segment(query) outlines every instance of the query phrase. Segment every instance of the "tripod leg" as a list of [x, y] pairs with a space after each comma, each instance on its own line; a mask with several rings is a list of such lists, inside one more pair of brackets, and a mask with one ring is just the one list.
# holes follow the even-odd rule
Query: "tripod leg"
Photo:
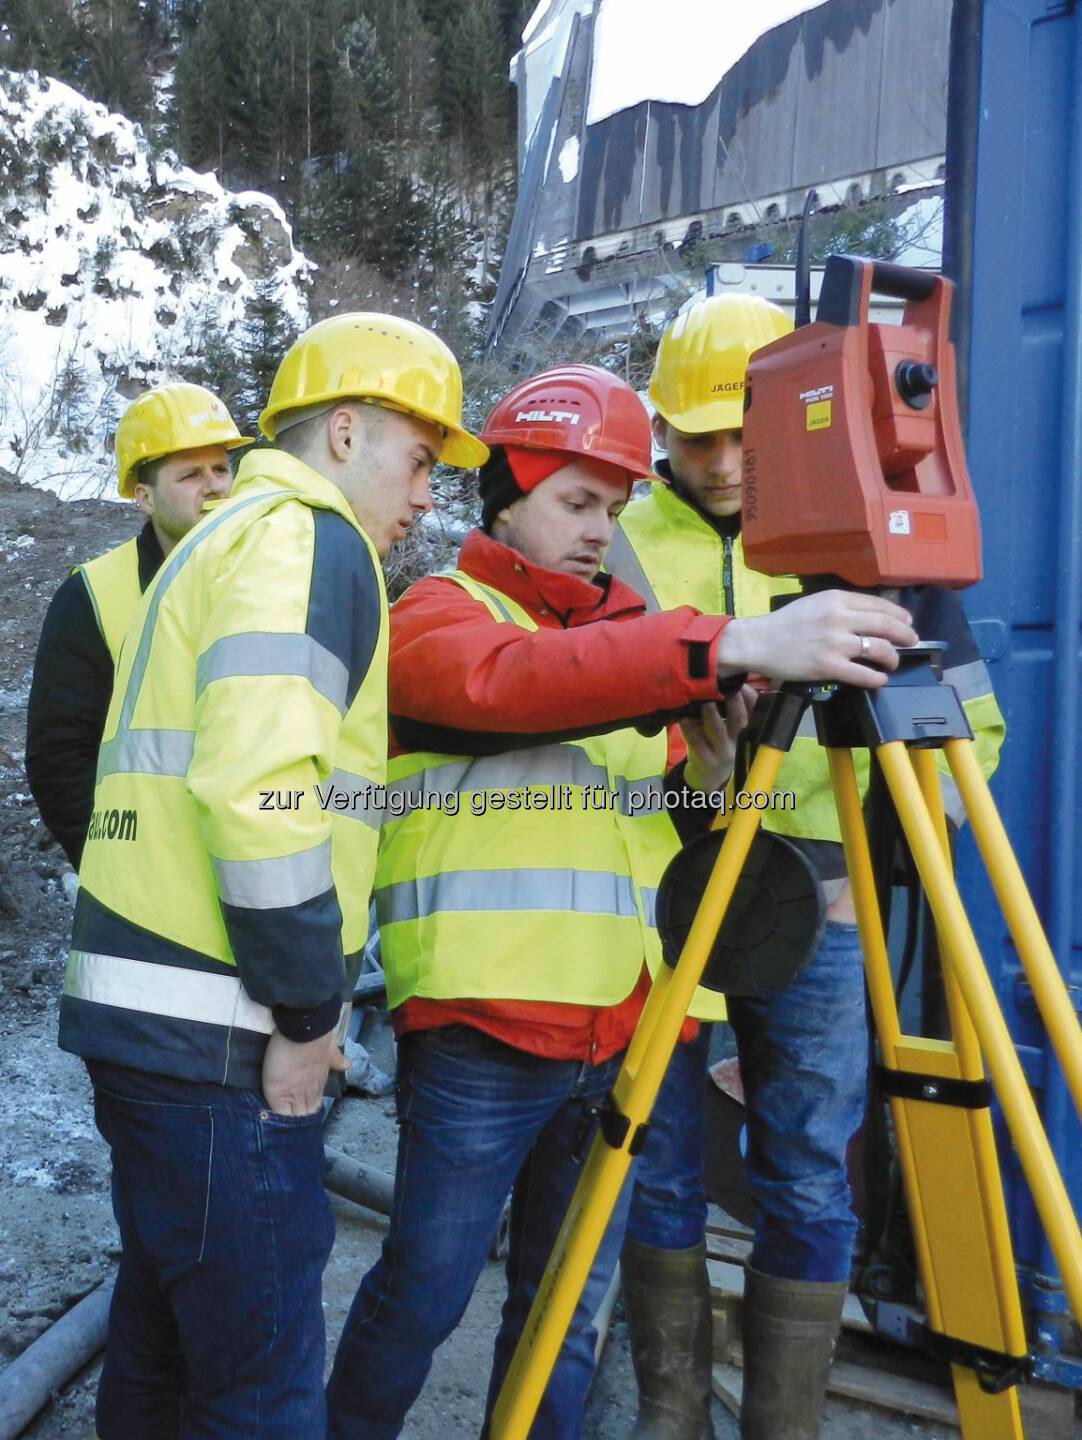
[[1082, 1117], [1082, 1033], [1067, 991], [986, 782], [974, 756], [971, 740], [955, 740], [945, 743], [945, 753], [991, 883], [1029, 981], [1038, 1008], [1080, 1117]]
[[[1026, 1356], [1026, 1344], [989, 1113], [930, 1102], [921, 1095], [926, 1086], [980, 1074], [980, 1055], [969, 1031], [968, 1066], [950, 1043], [902, 1035], [853, 764], [849, 751], [827, 750], [860, 933], [870, 997], [891, 1111], [930, 1330], [1002, 1355]], [[1023, 1433], [1016, 1389], [992, 1395], [983, 1392], [975, 1369], [952, 1363], [952, 1376], [964, 1440], [1021, 1440]], [[913, 1083], [906, 1076], [920, 1077], [915, 1097], [895, 1093]], [[940, 828], [940, 844], [946, 841], [945, 825]]]
[[[492, 1440], [526, 1440], [580, 1295], [673, 1052], [683, 1022], [761, 820], [757, 811], [739, 811], [732, 819], [677, 965], [671, 972], [659, 971], [611, 1095], [621, 1130], [596, 1135], [492, 1413], [490, 1432]], [[771, 791], [785, 751], [762, 744], [746, 781], [748, 790]]]
[[[970, 1303], [973, 1311], [996, 1317], [999, 1339], [995, 1347], [1016, 1354], [1025, 1353], [1026, 1341], [1008, 1220], [992, 1124], [987, 1109], [968, 1111], [968, 1136], [981, 1186], [981, 1214], [987, 1230], [988, 1267], [979, 1279], [970, 1281]], [[953, 937], [936, 928], [939, 950], [948, 959], [943, 978], [953, 1043], [958, 1057], [960, 1078], [971, 1083], [982, 1081], [985, 1073], [976, 1032], [966, 1007], [957, 976], [957, 962], [949, 953]], [[908, 754], [938, 839], [945, 867], [950, 867], [950, 847], [938, 771], [932, 750], [911, 749]], [[952, 1366], [961, 1414], [984, 1412], [990, 1401], [980, 1389], [975, 1372], [960, 1366]], [[986, 1291], [982, 1299], [978, 1285]]]
[[892, 742], [879, 746], [876, 751], [941, 936], [950, 938], [943, 952], [958, 983], [996, 1089], [1003, 1113], [1064, 1283], [1074, 1317], [1082, 1323], [1082, 1237], [1058, 1169], [952, 877], [945, 868], [935, 831], [902, 742]]

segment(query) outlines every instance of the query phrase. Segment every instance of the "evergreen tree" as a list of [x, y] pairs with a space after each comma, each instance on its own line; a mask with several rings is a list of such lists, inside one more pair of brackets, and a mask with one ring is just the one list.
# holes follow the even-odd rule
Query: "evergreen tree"
[[311, 72], [314, 50], [315, 6], [304, 0], [274, 0], [261, 8], [262, 28], [258, 43], [261, 54], [256, 80], [257, 145], [254, 150], [260, 169], [260, 182], [279, 196], [293, 216], [304, 201], [305, 163], [311, 159]]
[[505, 52], [509, 58], [520, 48], [522, 32], [535, 7], [536, 0], [499, 0], [498, 11]]
[[151, 61], [158, 53], [164, 36], [159, 23], [159, 0], [43, 0], [5, 0], [3, 11], [4, 28], [0, 42], [0, 63], [11, 69], [34, 69], [69, 83], [83, 93], [139, 120], [149, 112]]
[[161, 6], [169, 32], [184, 40], [190, 38], [194, 33], [199, 21], [203, 0], [161, 0]]
[[284, 353], [296, 338], [297, 328], [283, 307], [283, 283], [267, 268], [253, 283], [253, 295], [246, 305], [246, 316], [235, 355], [236, 377], [232, 398], [232, 412], [243, 433], [259, 434], [253, 427], [266, 403], [272, 380]]
[[152, 32], [145, 29], [139, 0], [85, 0], [80, 12], [82, 58], [76, 69], [76, 82], [84, 92], [113, 109], [137, 118], [145, 115], [151, 96], [146, 50]]
[[68, 80], [72, 79], [79, 55], [79, 29], [75, 22], [71, 6], [64, 0], [5, 0], [3, 11], [3, 28], [0, 32], [0, 64], [13, 70], [36, 69], [45, 74]]
[[446, 129], [457, 140], [472, 172], [483, 175], [490, 171], [495, 161], [507, 153], [510, 90], [495, 0], [466, 0], [449, 18], [445, 28], [440, 96]]
[[372, 260], [379, 249], [383, 261], [398, 245], [389, 232], [394, 228], [390, 200], [394, 184], [387, 158], [387, 136], [390, 125], [391, 75], [381, 52], [374, 22], [362, 14], [345, 25], [336, 37], [328, 87], [330, 102], [326, 141], [330, 150], [323, 167], [312, 226], [316, 238]]
[[197, 168], [214, 168], [223, 184], [238, 186], [256, 181], [252, 152], [255, 140], [253, 120], [257, 107], [252, 104], [252, 85], [248, 51], [249, 24], [253, 8], [249, 0], [205, 0], [194, 33], [179, 51], [176, 86], [179, 137], [184, 158]]
[[417, 171], [417, 157], [432, 138], [431, 99], [438, 73], [436, 60], [434, 35], [425, 23], [419, 0], [364, 0], [364, 13], [374, 26], [380, 53], [389, 74], [393, 97], [388, 130], [389, 164], [395, 176]]
[[[345, 245], [388, 272], [408, 259], [415, 239], [425, 247], [421, 265], [440, 263], [442, 253], [457, 247], [457, 236], [441, 244], [425, 214], [431, 175], [452, 176], [469, 193], [462, 204], [476, 227], [489, 233], [494, 192], [503, 188], [511, 146], [504, 29], [511, 0], [468, 0], [455, 8], [414, 0], [200, 0], [193, 29], [182, 39], [176, 84], [179, 145], [186, 161], [215, 168], [224, 183], [265, 187], [284, 202], [301, 238], [317, 247], [325, 238], [337, 252]], [[185, 8], [181, 34], [191, 25], [193, 0], [170, 0]]]

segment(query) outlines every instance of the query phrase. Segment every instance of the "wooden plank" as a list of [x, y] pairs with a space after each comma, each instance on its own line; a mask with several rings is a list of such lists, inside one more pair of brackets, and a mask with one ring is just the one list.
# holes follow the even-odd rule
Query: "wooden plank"
[[1065, 1440], [1075, 1433], [1075, 1417], [1074, 1392], [1041, 1383], [1031, 1383], [1020, 1386], [1019, 1393], [1026, 1440]]
[[899, 1376], [846, 1362], [839, 1362], [832, 1367], [828, 1389], [831, 1393], [872, 1405], [940, 1423], [959, 1427], [958, 1414], [950, 1389], [920, 1380]]
[[[743, 1266], [729, 1261], [717, 1260], [707, 1257], [707, 1268], [712, 1297], [743, 1299], [745, 1276]], [[842, 1314], [842, 1324], [847, 1329], [867, 1334], [875, 1333], [867, 1319], [858, 1299], [852, 1294], [846, 1296]]]
[[746, 1262], [752, 1249], [751, 1241], [745, 1239], [715, 1234], [707, 1233], [707, 1258], [742, 1263]]
[[[830, 1394], [878, 1408], [957, 1427], [958, 1417], [954, 1401], [947, 1389], [926, 1382], [893, 1375], [844, 1362], [837, 1362], [832, 1366], [828, 1388]], [[734, 1365], [715, 1364], [712, 1371], [712, 1390], [733, 1415], [738, 1417], [742, 1393], [742, 1371]]]
[[712, 1391], [730, 1413], [739, 1421], [742, 1393], [742, 1371], [734, 1365], [724, 1364], [715, 1364], [712, 1368]]
[[708, 1217], [706, 1225], [707, 1236], [715, 1235], [750, 1241], [753, 1237], [753, 1231], [730, 1215], [720, 1207], [710, 1204], [708, 1211]]
[[735, 1297], [720, 1297], [716, 1294], [711, 1295], [712, 1341], [712, 1358], [715, 1363], [739, 1363], [741, 1356], [741, 1304]]

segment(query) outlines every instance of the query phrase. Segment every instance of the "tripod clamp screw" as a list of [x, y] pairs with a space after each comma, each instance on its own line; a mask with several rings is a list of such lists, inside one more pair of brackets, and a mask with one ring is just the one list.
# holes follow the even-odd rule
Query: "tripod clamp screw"
[[[596, 1127], [609, 1147], [619, 1150], [623, 1147], [631, 1127], [631, 1119], [619, 1109], [611, 1092], [599, 1103], [593, 1103], [586, 1106], [576, 1134], [571, 1156], [576, 1163], [583, 1163]], [[628, 1154], [633, 1157], [639, 1154], [645, 1143], [650, 1127], [649, 1122], [638, 1125], [628, 1147]]]

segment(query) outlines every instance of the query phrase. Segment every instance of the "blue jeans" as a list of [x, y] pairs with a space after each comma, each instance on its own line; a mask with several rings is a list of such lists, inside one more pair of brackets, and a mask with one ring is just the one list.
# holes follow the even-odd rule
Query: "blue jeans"
[[[484, 1264], [506, 1196], [513, 1190], [507, 1297], [497, 1338], [488, 1401], [491, 1410], [580, 1172], [572, 1152], [594, 1133], [587, 1107], [603, 1099], [617, 1076], [620, 1056], [598, 1065], [542, 1059], [514, 1049], [462, 1024], [408, 1034], [399, 1046], [397, 1100], [401, 1128], [390, 1229], [379, 1260], [364, 1278], [343, 1329], [328, 1390], [331, 1440], [389, 1440], [396, 1436], [429, 1371], [434, 1350], [458, 1325]], [[629, 1187], [625, 1184], [531, 1430], [532, 1440], [570, 1440], [580, 1434], [582, 1411], [593, 1373], [596, 1336], [593, 1321], [615, 1269], [625, 1224]]]
[[677, 1045], [661, 1085], [650, 1119], [647, 1140], [635, 1165], [633, 1191], [627, 1226], [627, 1238], [650, 1247], [675, 1250], [689, 1248], [703, 1241], [708, 1207], [703, 1178], [705, 1142], [705, 1096], [707, 1057], [712, 1027], [704, 1024], [691, 1042]]
[[856, 925], [828, 921], [813, 959], [788, 987], [769, 1000], [731, 1000], [728, 1014], [737, 1039], [746, 1104], [748, 1147], [745, 1172], [758, 1212], [751, 1262], [758, 1271], [781, 1278], [834, 1282], [849, 1279], [857, 1222], [852, 1210], [846, 1163], [847, 1145], [863, 1120], [867, 1087], [868, 1041], [861, 950]]
[[[866, 1096], [868, 1047], [861, 952], [856, 926], [828, 921], [816, 952], [803, 972], [769, 1000], [731, 999], [728, 1014], [737, 1040], [746, 1105], [747, 1138], [746, 1175], [758, 1212], [751, 1264], [761, 1272], [781, 1278], [829, 1281], [848, 1279], [856, 1230], [846, 1167], [847, 1145], [863, 1119]], [[639, 1160], [628, 1234], [640, 1242], [663, 1248], [682, 1248], [696, 1243], [704, 1235], [705, 1209], [699, 1185], [692, 1181], [702, 1153], [703, 1109], [701, 1078], [705, 1052], [680, 1046], [662, 1084], [648, 1141]]]
[[322, 1274], [333, 1243], [334, 1223], [324, 1189], [321, 1114], [295, 1119], [272, 1114], [257, 1093], [149, 1074], [110, 1064], [89, 1062], [98, 1128], [112, 1149], [113, 1203], [123, 1249], [109, 1320], [107, 1350], [98, 1391], [96, 1421], [100, 1440], [317, 1440], [326, 1430], [322, 1385], [325, 1335], [321, 1298]]

